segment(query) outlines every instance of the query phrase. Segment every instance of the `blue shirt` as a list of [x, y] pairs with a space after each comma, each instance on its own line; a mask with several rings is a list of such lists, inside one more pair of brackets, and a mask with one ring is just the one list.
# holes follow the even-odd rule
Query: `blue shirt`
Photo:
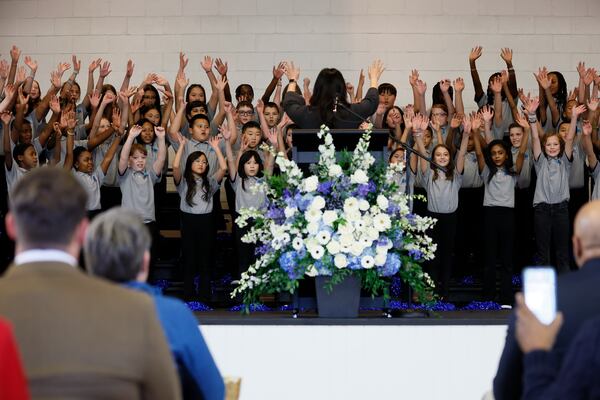
[[163, 296], [160, 289], [145, 283], [133, 281], [126, 283], [127, 287], [149, 294], [154, 300], [158, 312], [158, 316], [177, 365], [181, 381], [184, 398], [197, 399], [200, 392], [203, 399], [208, 400], [216, 399], [223, 400], [225, 396], [225, 389], [224, 382], [208, 348], [200, 332], [197, 320], [184, 303], [179, 300]]

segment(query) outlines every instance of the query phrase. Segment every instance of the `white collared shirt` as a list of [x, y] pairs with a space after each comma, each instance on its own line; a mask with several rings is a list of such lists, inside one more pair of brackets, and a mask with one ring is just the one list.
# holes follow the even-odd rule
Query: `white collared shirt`
[[71, 255], [63, 251], [55, 249], [33, 249], [24, 251], [16, 255], [14, 261], [15, 265], [37, 262], [59, 262], [68, 264], [74, 267], [78, 266], [78, 260]]

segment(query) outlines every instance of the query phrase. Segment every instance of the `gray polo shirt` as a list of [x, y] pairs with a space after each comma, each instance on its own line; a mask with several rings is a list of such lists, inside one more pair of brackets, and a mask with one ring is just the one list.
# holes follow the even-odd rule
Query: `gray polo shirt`
[[519, 176], [507, 174], [503, 169], [498, 169], [490, 181], [488, 181], [491, 171], [486, 164], [481, 174], [485, 186], [483, 207], [503, 207], [514, 208], [515, 194], [515, 187]]
[[[118, 179], [118, 161], [122, 147], [120, 144], [111, 162], [103, 180], [102, 185], [111, 187], [115, 187], [119, 186]], [[109, 138], [95, 148], [93, 149], [92, 153], [95, 166], [99, 166], [103, 161], [105, 156], [108, 151], [115, 136], [114, 132]]]
[[[212, 176], [219, 170], [217, 154], [208, 142], [199, 142], [193, 139], [186, 141], [184, 150], [181, 159], [180, 167], [181, 171], [185, 171], [185, 167], [187, 160], [188, 156], [195, 151], [199, 151], [203, 152], [206, 156], [208, 161], [209, 169], [209, 175]], [[177, 151], [179, 147], [179, 143], [173, 145], [174, 150]]]
[[143, 219], [145, 224], [155, 221], [154, 185], [158, 181], [158, 177], [152, 169], [139, 172], [134, 172], [132, 168], [128, 168], [123, 175], [118, 175], [119, 184], [122, 194], [122, 207], [130, 209], [138, 213]]
[[97, 166], [95, 170], [90, 174], [74, 170], [73, 171], [75, 177], [81, 184], [84, 188], [88, 196], [86, 207], [88, 211], [94, 210], [98, 210], [101, 208], [100, 197], [100, 187], [105, 175], [100, 166]]
[[592, 200], [596, 200], [600, 199], [600, 162], [597, 162], [592, 171], [591, 172], [594, 180], [594, 188], [592, 194]]
[[186, 202], [186, 195], [188, 190], [188, 186], [186, 181], [183, 177], [177, 186], [177, 190], [180, 196], [180, 210], [186, 213], [193, 214], [207, 214], [212, 212], [213, 208], [213, 196], [220, 188], [219, 184], [213, 177], [209, 178], [210, 191], [206, 201], [203, 197], [206, 192], [202, 185], [202, 179], [196, 179], [196, 190], [192, 201], [195, 205], [191, 206]]
[[580, 137], [579, 136], [574, 139], [573, 145], [573, 151], [571, 168], [569, 174], [569, 188], [574, 189], [583, 188], [585, 183], [585, 160], [586, 156], [581, 143]]
[[12, 189], [16, 184], [25, 174], [29, 172], [29, 171], [19, 167], [15, 161], [13, 161], [12, 166], [10, 170], [7, 169], [6, 164], [4, 165], [6, 178], [7, 186], [9, 197]]
[[556, 204], [569, 200], [570, 196], [569, 191], [569, 173], [571, 166], [571, 162], [563, 152], [562, 158], [547, 158], [543, 152], [534, 163], [537, 179], [533, 202], [534, 206], [541, 203]]
[[242, 184], [243, 179], [239, 176], [236, 176], [235, 180], [231, 183], [235, 192], [235, 202], [236, 212], [239, 212], [243, 208], [266, 209], [266, 195], [263, 191], [257, 190], [255, 193], [252, 188], [263, 180], [256, 177], [247, 177], [243, 185]]
[[434, 174], [432, 170], [428, 169], [424, 176], [425, 187], [427, 192], [427, 208], [430, 212], [447, 214], [455, 212], [458, 206], [458, 193], [462, 183], [462, 175], [455, 170], [454, 175], [452, 180], [447, 179], [444, 173], [440, 171], [438, 171], [437, 179], [433, 179]]
[[[512, 113], [509, 104], [507, 100], [502, 100], [502, 120], [500, 126], [497, 126], [493, 119], [492, 121], [491, 130], [492, 136], [496, 139], [502, 139], [507, 131], [508, 133], [508, 128], [513, 121]], [[478, 107], [480, 108], [486, 105], [488, 101], [487, 94], [488, 93], [484, 93], [480, 100], [477, 103]]]
[[466, 153], [464, 163], [464, 168], [462, 176], [462, 181], [461, 188], [477, 188], [483, 186], [483, 181], [481, 177], [479, 172], [479, 168], [477, 158], [475, 151], [471, 151]]
[[[533, 159], [532, 152], [530, 148], [528, 148], [525, 153], [522, 168], [518, 177], [517, 188], [527, 188], [530, 186], [531, 178], [532, 161]], [[513, 163], [516, 167], [517, 156], [518, 157], [519, 148], [511, 146], [511, 151]]]

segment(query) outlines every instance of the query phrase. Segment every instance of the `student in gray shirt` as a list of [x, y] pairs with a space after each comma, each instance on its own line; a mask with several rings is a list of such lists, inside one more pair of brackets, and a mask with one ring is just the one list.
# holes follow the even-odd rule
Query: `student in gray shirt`
[[592, 125], [590, 121], [585, 121], [582, 126], [582, 140], [581, 138], [582, 145], [588, 160], [589, 168], [594, 180], [594, 188], [592, 193], [591, 200], [596, 200], [600, 199], [600, 168], [593, 146], [591, 138], [592, 129]]
[[512, 279], [515, 224], [515, 190], [527, 147], [527, 138], [525, 134], [519, 150], [516, 164], [513, 168], [513, 161], [509, 145], [502, 140], [492, 140], [484, 150], [478, 141], [475, 146], [478, 160], [479, 170], [485, 185], [483, 207], [484, 205], [484, 222], [485, 258], [483, 296], [486, 300], [495, 300], [496, 274], [496, 261], [499, 257], [502, 265], [501, 272], [501, 285], [499, 301], [503, 304], [512, 304]]
[[130, 130], [120, 155], [118, 167], [119, 178], [119, 184], [122, 194], [122, 207], [132, 209], [142, 217], [153, 238], [151, 253], [151, 266], [156, 258], [156, 251], [158, 244], [159, 234], [155, 219], [154, 191], [153, 187], [160, 177], [166, 157], [165, 130], [161, 127], [155, 128], [159, 149], [158, 156], [151, 168], [146, 168], [147, 152], [144, 146], [134, 142], [135, 138], [141, 133], [142, 129], [139, 125], [134, 125]]
[[[558, 133], [547, 133], [541, 142], [539, 135], [539, 127], [535, 113], [538, 106], [538, 99], [528, 100], [525, 104], [531, 128], [534, 163], [537, 179], [533, 202], [534, 208], [534, 228], [536, 243], [536, 258], [540, 265], [550, 265], [550, 245], [554, 246], [557, 271], [561, 273], [569, 271], [569, 256], [568, 252], [569, 234], [569, 214], [568, 210], [569, 190], [569, 172], [572, 164], [574, 131], [570, 129], [564, 140]], [[582, 113], [585, 107], [581, 106], [573, 109], [573, 118]]]
[[187, 141], [186, 137], [180, 137], [178, 149], [173, 164], [173, 178], [180, 196], [182, 251], [184, 262], [184, 295], [189, 300], [195, 299], [194, 292], [194, 277], [198, 272], [200, 276], [199, 292], [200, 300], [205, 302], [210, 301], [210, 284], [215, 234], [213, 212], [213, 197], [219, 191], [220, 183], [226, 173], [227, 165], [219, 147], [220, 138], [214, 137], [208, 141], [218, 160], [218, 170], [212, 170], [207, 155], [201, 151], [195, 151], [186, 156], [185, 167], [182, 174], [181, 166], [186, 147]]
[[[456, 168], [452, 159], [450, 150], [445, 144], [439, 144], [434, 147], [432, 153], [433, 161], [445, 169], [445, 171], [431, 168], [427, 160], [420, 159], [420, 168], [423, 173], [425, 187], [427, 192], [427, 208], [430, 216], [437, 219], [431, 235], [433, 240], [437, 245], [435, 258], [429, 264], [429, 271], [439, 288], [439, 294], [443, 297], [447, 297], [449, 283], [452, 267], [452, 257], [454, 249], [454, 243], [456, 232], [458, 200], [458, 193], [461, 185], [464, 162], [471, 125], [469, 119], [465, 128], [461, 143], [460, 149], [456, 158]], [[412, 127], [418, 150], [425, 154], [425, 149], [422, 136], [429, 123], [428, 118], [418, 114], [412, 121]]]

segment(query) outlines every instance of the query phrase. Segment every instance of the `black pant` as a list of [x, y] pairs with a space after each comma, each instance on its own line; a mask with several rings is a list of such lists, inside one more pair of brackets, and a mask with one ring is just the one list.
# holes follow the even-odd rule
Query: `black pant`
[[160, 241], [160, 231], [158, 225], [155, 221], [144, 223], [149, 232], [151, 236], [152, 244], [151, 242], [150, 257], [151, 255], [150, 261], [148, 279], [149, 283], [154, 281], [155, 277], [156, 264], [159, 257]]
[[457, 219], [457, 212], [446, 214], [428, 212], [429, 216], [437, 219], [431, 234], [432, 241], [438, 245], [435, 253], [435, 257], [432, 261], [428, 262], [427, 268], [438, 289], [438, 294], [445, 298], [448, 298], [449, 286], [449, 282], [452, 270], [454, 246], [455, 242]]
[[516, 220], [518, 224], [518, 228], [515, 232], [514, 262], [515, 272], [519, 273], [524, 267], [532, 264], [533, 254], [535, 246], [533, 231], [533, 210], [532, 206], [534, 190], [534, 185], [527, 188], [517, 188], [515, 192], [515, 208]]
[[184, 263], [184, 295], [188, 300], [193, 298], [195, 294], [194, 285], [194, 279], [197, 274], [199, 275], [199, 288], [198, 293], [201, 300], [210, 301], [211, 291], [211, 276], [213, 261], [213, 252], [215, 240], [214, 216], [210, 213], [206, 214], [192, 214], [181, 212], [181, 222], [182, 252]]
[[[234, 230], [235, 238], [235, 243], [237, 252], [238, 262], [238, 269], [237, 273], [238, 279], [241, 275], [241, 273], [245, 272], [251, 264], [255, 262], [256, 258], [255, 253], [256, 245], [253, 243], [246, 243], [242, 242], [241, 238], [250, 230], [253, 224], [253, 220], [248, 220], [248, 225], [242, 228], [236, 226]], [[239, 214], [235, 213], [235, 218], [239, 217]]]
[[495, 300], [496, 282], [496, 261], [499, 259], [501, 263], [501, 277], [500, 300], [504, 304], [512, 304], [512, 283], [514, 240], [515, 226], [515, 212], [513, 208], [503, 207], [484, 207], [485, 266], [484, 269], [484, 298], [491, 300]]
[[[584, 183], [585, 181], [584, 187], [580, 188], [574, 188], [570, 189], [569, 210], [569, 237], [571, 237], [573, 233], [574, 220], [577, 213], [582, 206], [589, 201], [588, 182], [589, 180], [586, 172]], [[577, 270], [578, 268], [575, 263], [573, 255], [572, 242], [571, 240], [568, 241], [569, 247], [569, 261], [571, 270]]]
[[101, 197], [101, 208], [103, 212], [111, 208], [116, 207], [121, 205], [122, 199], [122, 193], [119, 187], [106, 186], [102, 185], [100, 189]]
[[555, 254], [556, 268], [558, 273], [563, 273], [569, 271], [569, 254], [568, 250], [569, 234], [569, 222], [568, 201], [555, 204], [539, 203], [534, 208], [534, 225], [536, 245], [536, 259], [537, 265], [550, 265], [551, 260], [550, 255], [551, 246], [554, 246]]
[[483, 218], [483, 207], [484, 187], [477, 188], [463, 188], [459, 190], [458, 215], [458, 222], [456, 236], [455, 257], [455, 276], [471, 275], [476, 273], [483, 262], [483, 256], [482, 252], [483, 244], [482, 236], [483, 230], [482, 224]]

